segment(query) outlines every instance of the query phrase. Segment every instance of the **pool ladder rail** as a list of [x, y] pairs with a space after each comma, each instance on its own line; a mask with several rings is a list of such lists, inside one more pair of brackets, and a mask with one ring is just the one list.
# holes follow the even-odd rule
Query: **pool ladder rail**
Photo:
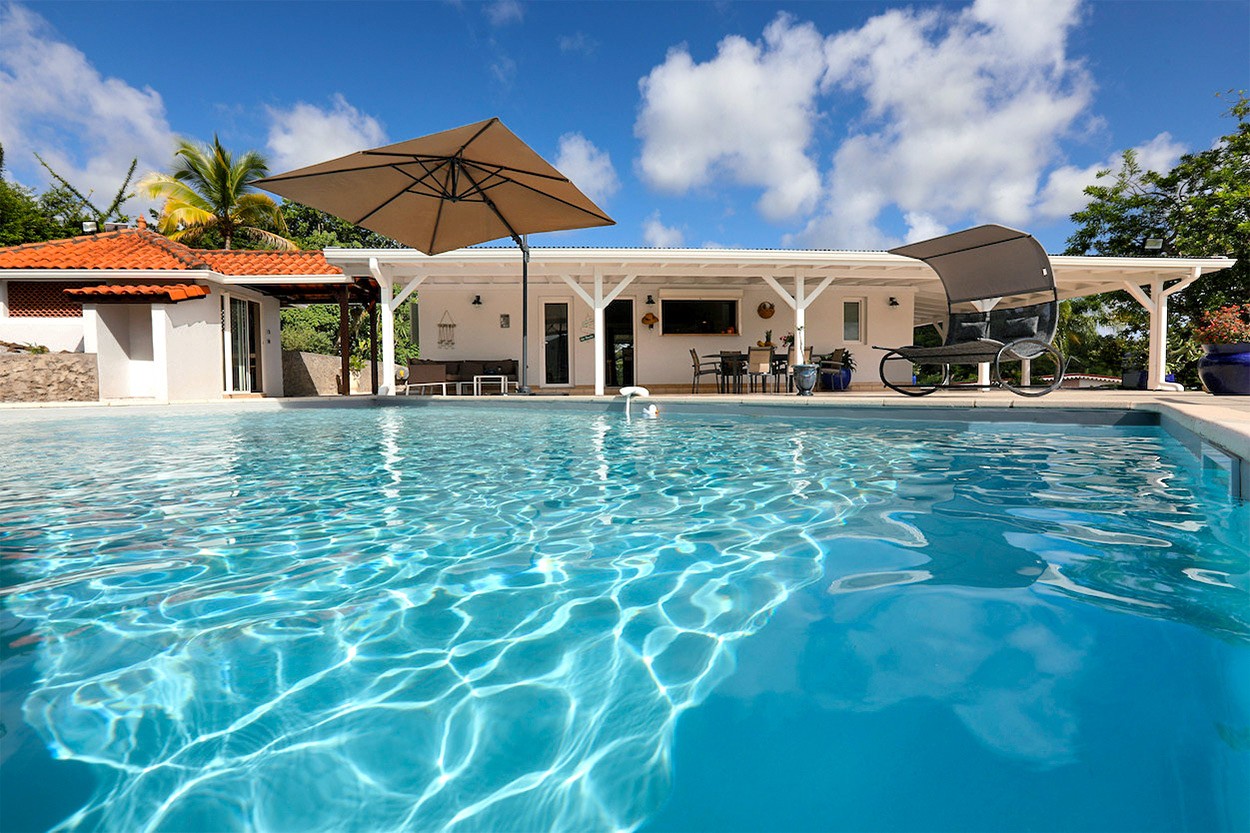
[[[649, 399], [651, 395], [647, 388], [640, 386], [628, 386], [620, 388], [619, 394], [626, 397], [625, 410], [627, 420], [632, 419], [631, 408], [632, 402], [635, 397], [645, 399]], [[644, 407], [642, 412], [644, 417], [653, 419], [658, 417], [659, 410], [657, 405], [653, 403], [649, 403]]]

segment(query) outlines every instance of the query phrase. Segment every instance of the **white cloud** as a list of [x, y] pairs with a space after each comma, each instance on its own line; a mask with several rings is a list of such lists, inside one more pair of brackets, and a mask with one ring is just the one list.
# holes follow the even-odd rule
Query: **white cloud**
[[595, 202], [601, 202], [619, 190], [620, 183], [609, 154], [601, 150], [579, 133], [566, 133], [559, 138], [555, 167], [563, 173], [581, 190]]
[[1040, 5], [1024, 0], [982, 0], [954, 16], [942, 10], [892, 10], [828, 41], [825, 52], [828, 65], [822, 89], [859, 92], [868, 104], [863, 125], [834, 153], [825, 208], [795, 240], [804, 245], [888, 245], [895, 242], [878, 227], [881, 211], [893, 204], [906, 216], [925, 216], [925, 227], [941, 228], [954, 221], [981, 220], [1024, 225], [1038, 213], [1039, 182], [1059, 151], [1059, 139], [1071, 132], [1093, 97], [1093, 86], [1083, 66], [1065, 58], [1066, 38], [1080, 18], [1077, 0]]
[[558, 38], [558, 45], [561, 52], [580, 54], [588, 57], [596, 52], [600, 44], [583, 32], [579, 31], [572, 35], [563, 35]]
[[634, 131], [643, 143], [639, 165], [643, 178], [652, 186], [671, 193], [681, 193], [710, 184], [722, 175], [736, 183], [764, 188], [756, 208], [767, 218], [776, 222], [811, 211], [822, 188], [816, 162], [808, 155], [817, 116], [815, 101], [824, 67], [823, 40], [812, 24], [798, 24], [783, 14], [766, 27], [762, 43], [752, 43], [734, 35], [721, 41], [714, 59], [697, 64], [684, 46], [671, 49], [664, 61], [639, 82], [643, 100]]
[[340, 94], [334, 94], [329, 108], [321, 108], [311, 104], [300, 102], [287, 109], [269, 108], [270, 125], [267, 143], [270, 153], [270, 171], [275, 173], [309, 165], [380, 145], [386, 142], [385, 131], [376, 119], [357, 110]]
[[498, 27], [521, 22], [524, 16], [524, 10], [518, 0], [494, 0], [494, 2], [487, 3], [484, 8], [484, 12], [489, 22], [493, 26]]
[[[1086, 206], [1088, 199], [1083, 192], [1084, 188], [1097, 182], [1097, 173], [1101, 170], [1119, 171], [1121, 164], [1121, 155], [1117, 154], [1109, 160], [1086, 167], [1063, 166], [1052, 171], [1047, 178], [1045, 186], [1040, 193], [1036, 211], [1041, 217], [1054, 219], [1066, 217]], [[1145, 170], [1165, 172], [1171, 169], [1185, 151], [1185, 147], [1173, 140], [1170, 134], [1165, 132], [1134, 148], [1140, 166]]]
[[681, 247], [684, 242], [684, 235], [681, 228], [666, 226], [661, 222], [659, 210], [652, 213], [643, 223], [643, 237], [647, 246], [659, 248], [674, 248]]
[[[170, 165], [175, 142], [160, 94], [148, 87], [136, 88], [119, 79], [104, 77], [77, 48], [61, 40], [41, 16], [17, 4], [0, 7], [0, 122], [0, 139], [6, 151], [6, 168], [28, 185], [47, 185], [49, 179], [32, 154], [36, 151], [60, 174], [85, 193], [93, 191], [93, 201], [102, 209], [116, 192], [133, 157], [139, 159], [136, 178], [151, 170], [163, 170]], [[124, 204], [123, 210], [134, 217], [148, 206], [136, 198]]]
[[870, 246], [893, 243], [878, 227], [881, 211], [892, 205], [934, 227], [971, 219], [1021, 225], [1035, 217], [1042, 173], [1058, 156], [1058, 144], [1091, 102], [1093, 85], [1082, 65], [1066, 58], [1066, 37], [1079, 19], [1077, 0], [1040, 4], [1019, 0], [981, 0], [956, 15], [937, 10], [893, 10], [873, 18], [863, 26], [829, 39], [826, 44], [827, 69], [821, 89], [861, 93], [868, 106], [864, 122], [834, 153], [823, 212], [792, 240], [805, 245]]
[[940, 223], [929, 215], [922, 212], [909, 212], [903, 217], [908, 226], [905, 242], [914, 242], [928, 239], [946, 234], [950, 231], [948, 227]]

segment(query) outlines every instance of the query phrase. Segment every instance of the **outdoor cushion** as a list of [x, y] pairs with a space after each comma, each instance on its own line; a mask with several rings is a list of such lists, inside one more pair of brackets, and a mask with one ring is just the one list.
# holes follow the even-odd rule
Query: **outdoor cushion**
[[466, 361], [460, 362], [459, 380], [464, 381], [471, 381], [474, 376], [485, 375], [485, 363], [480, 361]]
[[441, 382], [446, 381], [446, 366], [441, 363], [419, 362], [409, 364], [409, 383]]
[[1034, 338], [1037, 334], [1039, 317], [1035, 316], [1026, 317], [1010, 318], [1005, 321], [1003, 336], [1007, 339]]
[[951, 342], [958, 343], [980, 340], [986, 336], [989, 322], [983, 320], [981, 321], [965, 321], [955, 322]]

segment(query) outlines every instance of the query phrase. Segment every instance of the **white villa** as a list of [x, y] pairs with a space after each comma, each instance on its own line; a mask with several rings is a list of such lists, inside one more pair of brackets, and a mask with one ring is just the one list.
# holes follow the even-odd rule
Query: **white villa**
[[[319, 252], [201, 251], [171, 242], [143, 227], [0, 249], [0, 341], [97, 354], [100, 399], [145, 398], [155, 401], [205, 400], [244, 394], [284, 395], [278, 309], [283, 304], [322, 302], [372, 304], [380, 315], [381, 395], [396, 392], [392, 311], [418, 292], [417, 332], [422, 357], [439, 361], [521, 359], [523, 347], [522, 261], [517, 248], [476, 247], [433, 256], [406, 249], [329, 249]], [[788, 332], [821, 354], [846, 347], [857, 359], [856, 386], [877, 387], [878, 346], [912, 344], [914, 327], [945, 322], [947, 306], [941, 282], [925, 263], [888, 253], [808, 250], [533, 248], [528, 269], [528, 383], [535, 391], [603, 393], [630, 384], [682, 390], [692, 379], [691, 349], [700, 355], [745, 348], [770, 332], [776, 345]], [[1159, 389], [1164, 375], [1167, 299], [1205, 275], [1234, 265], [1228, 258], [1116, 258], [1052, 256], [1059, 298], [1073, 298], [1125, 288], [1151, 312], [1149, 387]]]
[[[619, 385], [689, 386], [692, 373], [690, 349], [701, 355], [748, 347], [771, 329], [774, 343], [790, 332], [820, 353], [846, 347], [857, 357], [856, 385], [879, 386], [877, 368], [882, 352], [874, 349], [912, 344], [914, 327], [946, 322], [948, 304], [939, 277], [923, 262], [889, 253], [809, 250], [532, 248], [528, 272], [528, 378], [533, 389], [584, 388], [600, 395]], [[523, 346], [519, 318], [522, 306], [521, 255], [516, 248], [470, 248], [433, 256], [410, 250], [326, 249], [326, 261], [357, 280], [373, 279], [392, 303], [382, 305], [382, 367], [392, 366], [389, 315], [411, 293], [418, 290], [421, 357], [444, 360], [519, 357]], [[1160, 389], [1164, 377], [1168, 298], [1208, 274], [1234, 265], [1229, 258], [1121, 258], [1055, 256], [1051, 258], [1060, 299], [1076, 298], [1125, 288], [1151, 314], [1149, 388]], [[613, 378], [622, 345], [628, 345], [633, 372], [625, 378]], [[394, 391], [393, 378], [382, 382], [385, 391]]]

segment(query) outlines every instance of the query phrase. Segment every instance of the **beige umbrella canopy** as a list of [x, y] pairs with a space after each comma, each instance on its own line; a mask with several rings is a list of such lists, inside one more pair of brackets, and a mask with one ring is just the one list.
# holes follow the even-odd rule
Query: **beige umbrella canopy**
[[256, 185], [281, 196], [324, 211], [384, 235], [431, 255], [504, 237], [513, 239], [523, 252], [522, 345], [520, 391], [527, 392], [528, 313], [528, 249], [524, 234], [611, 225], [615, 222], [559, 172], [495, 118], [481, 122], [347, 156], [259, 180]]
[[281, 196], [330, 213], [431, 255], [506, 236], [517, 240], [524, 234], [611, 225], [615, 222], [559, 172], [495, 118], [485, 121], [343, 157], [259, 180], [256, 185]]

